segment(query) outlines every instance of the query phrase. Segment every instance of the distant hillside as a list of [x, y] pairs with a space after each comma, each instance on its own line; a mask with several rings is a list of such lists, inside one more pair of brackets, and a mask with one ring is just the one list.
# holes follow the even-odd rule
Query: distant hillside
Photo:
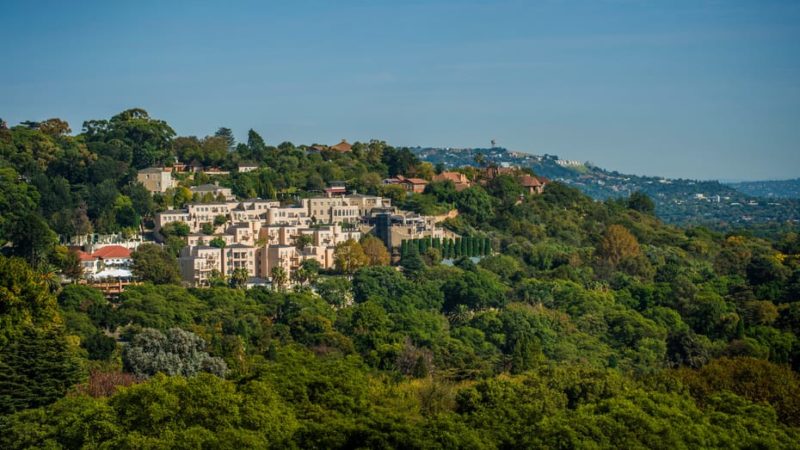
[[[435, 164], [441, 163], [448, 167], [476, 165], [476, 156], [481, 153], [485, 161], [500, 165], [511, 165], [530, 168], [537, 174], [578, 188], [595, 199], [603, 199], [627, 196], [636, 191], [643, 191], [652, 197], [656, 203], [658, 215], [667, 222], [678, 224], [701, 224], [719, 227], [741, 226], [748, 224], [761, 224], [791, 222], [800, 223], [800, 201], [797, 194], [800, 190], [800, 181], [724, 184], [717, 181], [704, 181], [632, 175], [606, 170], [588, 163], [560, 159], [554, 155], [535, 155], [518, 152], [511, 152], [503, 148], [417, 148], [411, 149], [422, 159]], [[795, 186], [795, 195], [789, 195], [791, 183]], [[787, 183], [787, 188], [782, 188], [776, 183]], [[751, 185], [766, 185], [761, 189]]]
[[775, 180], [729, 183], [726, 184], [742, 193], [756, 197], [775, 198], [785, 198], [800, 199], [800, 178], [786, 180]]

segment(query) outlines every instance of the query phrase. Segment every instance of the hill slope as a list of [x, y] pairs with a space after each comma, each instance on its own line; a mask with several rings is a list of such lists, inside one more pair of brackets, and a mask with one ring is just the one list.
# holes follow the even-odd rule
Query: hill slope
[[[483, 155], [485, 161], [500, 165], [512, 165], [530, 168], [537, 174], [578, 188], [595, 199], [601, 200], [617, 197], [625, 197], [636, 191], [645, 192], [655, 200], [657, 214], [665, 221], [675, 224], [701, 224], [719, 227], [741, 226], [748, 224], [758, 224], [791, 222], [796, 224], [800, 218], [800, 200], [777, 195], [766, 196], [766, 189], [757, 189], [758, 183], [743, 183], [728, 185], [719, 182], [632, 175], [606, 170], [588, 163], [562, 160], [553, 155], [535, 155], [509, 151], [503, 148], [475, 148], [463, 149], [418, 147], [412, 149], [418, 157], [434, 164], [442, 163], [447, 167], [456, 167], [464, 165], [476, 165], [476, 155]], [[772, 185], [774, 191], [780, 190], [776, 185]]]

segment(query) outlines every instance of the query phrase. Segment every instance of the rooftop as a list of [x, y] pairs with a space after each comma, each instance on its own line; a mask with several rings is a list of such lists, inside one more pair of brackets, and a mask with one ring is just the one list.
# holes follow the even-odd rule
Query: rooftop
[[95, 251], [92, 256], [108, 259], [109, 258], [129, 258], [131, 253], [129, 249], [125, 247], [117, 245], [111, 245], [109, 246], [103, 247]]

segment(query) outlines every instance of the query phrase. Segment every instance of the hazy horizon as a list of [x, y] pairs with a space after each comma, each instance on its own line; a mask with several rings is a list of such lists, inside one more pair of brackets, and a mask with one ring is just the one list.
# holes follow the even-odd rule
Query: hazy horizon
[[0, 38], [6, 45], [6, 65], [0, 72], [0, 116], [10, 124], [60, 116], [78, 133], [84, 120], [106, 118], [130, 107], [143, 107], [154, 117], [168, 121], [180, 135], [206, 135], [225, 125], [241, 140], [252, 127], [269, 142], [324, 143], [378, 139], [400, 146], [484, 147], [493, 139], [510, 150], [588, 161], [609, 170], [674, 178], [744, 180], [789, 179], [800, 176], [800, 11], [800, 3], [788, 1], [646, 2], [631, 0], [555, 2], [479, 1], [386, 2], [349, 0], [335, 3], [313, 1], [288, 4], [252, 2], [223, 3], [141, 2], [126, 4], [99, 2], [22, 2], [5, 4], [0, 19]]

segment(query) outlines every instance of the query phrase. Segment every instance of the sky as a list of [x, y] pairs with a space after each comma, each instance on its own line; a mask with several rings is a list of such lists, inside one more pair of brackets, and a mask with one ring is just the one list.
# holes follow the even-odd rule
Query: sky
[[0, 41], [4, 46], [0, 67], [0, 116], [10, 124], [57, 117], [67, 120], [78, 133], [84, 120], [108, 118], [123, 110], [138, 106], [172, 125], [179, 135], [208, 135], [225, 125], [243, 140], [251, 127], [272, 144], [289, 141], [301, 144], [380, 139], [397, 146], [488, 147], [492, 139], [511, 150], [576, 159], [626, 173], [702, 179], [749, 180], [800, 177], [800, 1], [609, 0], [567, 1], [377, 1], [135, 1], [0, 1]]

